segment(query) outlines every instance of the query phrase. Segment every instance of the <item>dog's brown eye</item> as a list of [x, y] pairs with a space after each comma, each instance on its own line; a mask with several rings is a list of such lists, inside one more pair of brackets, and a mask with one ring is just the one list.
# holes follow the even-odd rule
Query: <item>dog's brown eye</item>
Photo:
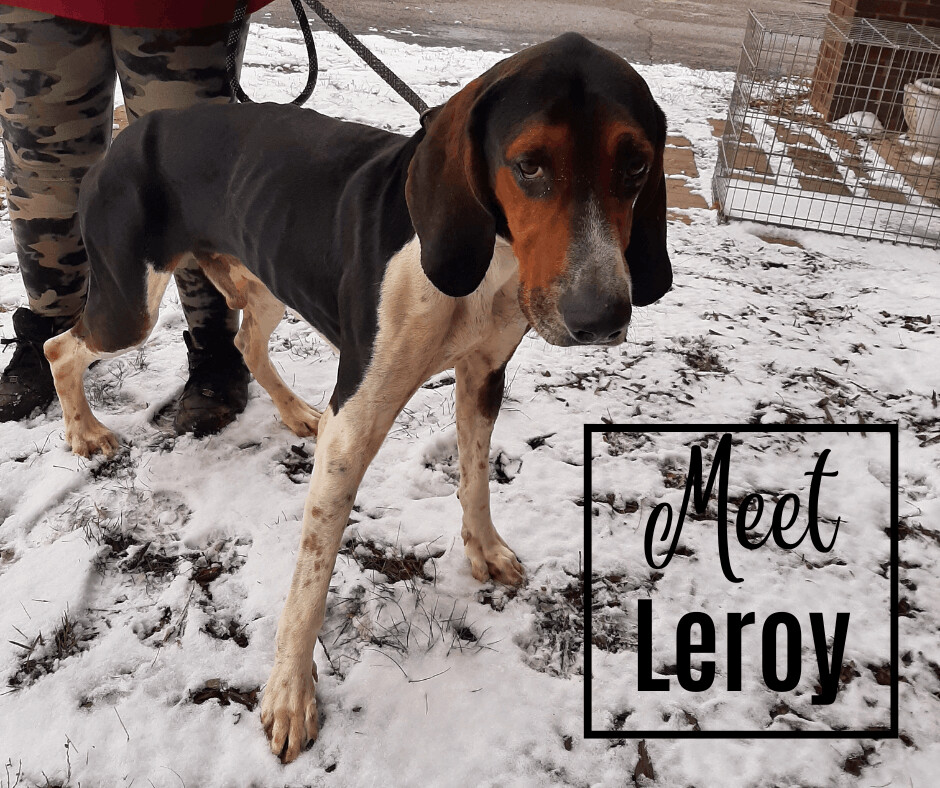
[[625, 174], [628, 179], [634, 180], [643, 176], [648, 171], [648, 165], [644, 162], [638, 162], [627, 166]]
[[542, 177], [544, 174], [543, 168], [539, 165], [532, 162], [522, 161], [517, 164], [518, 169], [523, 178], [532, 179]]

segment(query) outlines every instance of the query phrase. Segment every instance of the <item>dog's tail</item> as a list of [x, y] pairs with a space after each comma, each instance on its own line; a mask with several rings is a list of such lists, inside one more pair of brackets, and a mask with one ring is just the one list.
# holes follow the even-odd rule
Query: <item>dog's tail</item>
[[181, 250], [169, 248], [168, 241], [176, 236], [170, 225], [175, 214], [161, 175], [159, 147], [161, 112], [149, 114], [137, 120], [118, 136], [104, 160], [91, 168], [82, 182], [79, 203], [79, 214], [83, 238], [87, 247], [116, 250], [132, 254], [137, 261], [124, 260], [122, 264], [131, 265], [144, 260], [157, 271], [166, 271]]
[[118, 137], [105, 159], [90, 169], [82, 182], [79, 200], [79, 219], [89, 266], [89, 282], [86, 304], [80, 320], [84, 331], [96, 336], [96, 347], [107, 352], [131, 346], [142, 340], [149, 332], [148, 285], [153, 273], [170, 271], [178, 263], [180, 251], [169, 248], [169, 224], [173, 222], [173, 208], [161, 183], [156, 125], [149, 115], [134, 123]]
[[143, 170], [140, 174], [140, 198], [145, 222], [142, 227], [140, 246], [145, 257], [156, 270], [166, 270], [172, 260], [180, 251], [166, 248], [166, 241], [177, 236], [170, 226], [174, 213], [169, 190], [163, 187], [159, 165], [158, 136], [159, 115], [142, 128], [143, 142], [141, 146]]

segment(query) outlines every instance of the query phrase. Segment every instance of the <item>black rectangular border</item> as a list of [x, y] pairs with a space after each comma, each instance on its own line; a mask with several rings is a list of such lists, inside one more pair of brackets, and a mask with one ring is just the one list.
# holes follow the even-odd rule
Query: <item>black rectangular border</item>
[[[899, 663], [898, 616], [899, 583], [898, 576], [898, 501], [899, 493], [898, 426], [897, 422], [877, 424], [778, 424], [772, 425], [750, 424], [584, 424], [584, 635], [584, 739], [889, 739], [899, 737]], [[890, 728], [859, 731], [849, 730], [841, 731], [622, 731], [592, 730], [591, 725], [592, 626], [591, 607], [592, 552], [591, 547], [592, 501], [591, 443], [593, 434], [607, 432], [694, 432], [723, 433], [727, 432], [794, 433], [810, 432], [825, 433], [888, 433], [890, 437], [891, 494], [890, 515], [890, 581], [891, 610], [890, 635], [891, 643]]]

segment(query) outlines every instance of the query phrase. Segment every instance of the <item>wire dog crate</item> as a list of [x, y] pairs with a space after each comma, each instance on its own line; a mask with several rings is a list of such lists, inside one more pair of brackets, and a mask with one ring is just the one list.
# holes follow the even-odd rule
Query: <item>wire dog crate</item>
[[818, 230], [940, 249], [940, 29], [838, 16], [805, 16], [750, 13], [741, 60], [720, 145], [713, 188], [721, 219], [739, 218], [788, 227]]

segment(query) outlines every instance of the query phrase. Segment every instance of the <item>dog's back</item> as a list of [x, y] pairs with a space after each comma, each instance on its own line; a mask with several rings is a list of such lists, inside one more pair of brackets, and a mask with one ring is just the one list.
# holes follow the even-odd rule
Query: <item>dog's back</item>
[[[298, 311], [336, 344], [340, 338], [336, 302], [344, 275], [351, 270], [365, 277], [353, 287], [381, 277], [382, 271], [369, 272], [370, 261], [388, 259], [390, 250], [382, 249], [373, 254], [345, 243], [362, 222], [391, 222], [392, 227], [377, 227], [373, 235], [383, 243], [403, 244], [413, 233], [400, 179], [417, 139], [325, 116], [312, 110], [276, 104], [209, 105], [150, 113], [133, 124], [117, 138], [107, 157], [90, 171], [81, 185], [80, 218], [92, 268], [85, 317], [103, 338], [108, 332], [98, 315], [122, 312], [114, 321], [138, 334], [145, 330], [139, 307], [146, 299], [146, 271], [170, 271], [182, 254], [218, 254], [238, 259], [284, 302]], [[109, 293], [123, 293], [124, 307], [113, 303]]]

